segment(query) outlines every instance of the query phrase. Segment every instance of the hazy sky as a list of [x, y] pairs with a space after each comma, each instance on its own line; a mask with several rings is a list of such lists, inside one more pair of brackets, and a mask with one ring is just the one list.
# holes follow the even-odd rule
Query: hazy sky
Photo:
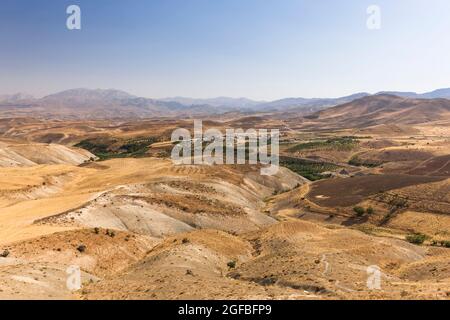
[[[441, 87], [450, 87], [450, 1], [446, 0], [205, 0], [39, 0], [0, 0], [0, 94], [26, 92], [39, 96], [66, 89], [80, 87], [121, 89], [137, 95], [157, 98], [171, 96], [205, 97], [226, 96], [271, 100], [286, 97], [329, 97], [345, 95], [361, 91], [374, 92], [385, 90], [427, 91]], [[66, 7], [71, 4], [80, 5], [82, 13], [82, 30], [69, 31], [66, 27]], [[382, 11], [381, 30], [368, 30], [366, 8], [372, 4], [378, 4]]]

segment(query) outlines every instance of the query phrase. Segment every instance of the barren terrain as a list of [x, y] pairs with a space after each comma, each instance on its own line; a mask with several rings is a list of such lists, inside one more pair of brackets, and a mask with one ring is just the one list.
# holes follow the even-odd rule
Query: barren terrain
[[[281, 128], [281, 169], [275, 176], [260, 176], [260, 165], [176, 166], [169, 159], [171, 149], [170, 134], [176, 128], [192, 129], [192, 121], [172, 119], [126, 119], [93, 120], [14, 117], [0, 119], [0, 295], [1, 299], [450, 299], [450, 131], [447, 100], [414, 100], [383, 95], [365, 98], [307, 116], [287, 117], [280, 113], [245, 116], [235, 113], [211, 117], [203, 123], [205, 128]], [[81, 269], [82, 288], [72, 291], [66, 285], [72, 267]], [[381, 287], [367, 287], [373, 270], [381, 273]]]

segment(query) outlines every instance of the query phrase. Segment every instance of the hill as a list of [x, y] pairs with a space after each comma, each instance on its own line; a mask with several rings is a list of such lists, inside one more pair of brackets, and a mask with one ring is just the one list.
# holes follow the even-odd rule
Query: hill
[[407, 125], [416, 125], [435, 121], [450, 120], [450, 100], [442, 99], [412, 99], [404, 98], [392, 95], [383, 94], [361, 98], [348, 103], [317, 112], [307, 118], [315, 122], [326, 123], [331, 126], [350, 128], [362, 128], [384, 124]]
[[69, 147], [57, 144], [28, 143], [6, 142], [0, 142], [0, 167], [27, 167], [48, 164], [67, 164], [78, 165], [91, 159], [95, 159], [96, 157], [88, 151], [78, 148]]

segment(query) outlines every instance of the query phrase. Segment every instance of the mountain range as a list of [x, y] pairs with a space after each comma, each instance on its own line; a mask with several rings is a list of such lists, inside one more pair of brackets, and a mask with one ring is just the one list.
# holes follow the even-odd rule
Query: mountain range
[[[222, 107], [244, 109], [255, 111], [288, 111], [298, 109], [311, 109], [311, 111], [318, 108], [324, 108], [338, 105], [350, 102], [357, 99], [372, 95], [371, 93], [362, 92], [346, 96], [334, 98], [309, 98], [295, 97], [287, 98], [271, 101], [257, 101], [244, 98], [237, 98], [221, 97], [210, 99], [196, 99], [183, 97], [167, 98], [161, 100], [166, 101], [171, 101], [190, 106], [195, 105], [209, 105], [215, 107]], [[439, 98], [450, 99], [450, 88], [444, 88], [421, 94], [413, 92], [389, 91], [384, 91], [374, 94], [375, 95], [385, 94], [408, 98], [423, 99], [435, 99]]]
[[413, 92], [405, 92], [387, 91], [381, 92], [378, 94], [387, 94], [394, 95], [402, 97], [420, 99], [436, 99], [441, 98], [446, 99], [450, 99], [450, 88], [442, 88], [444, 89], [439, 89], [429, 92], [421, 94], [420, 94]]
[[176, 102], [187, 106], [202, 105], [208, 105], [214, 107], [239, 108], [251, 108], [267, 103], [264, 101], [255, 101], [250, 99], [244, 98], [240, 98], [220, 97], [208, 99], [198, 99], [182, 97], [175, 97], [171, 98], [165, 98], [160, 100], [170, 102]]
[[360, 100], [368, 97], [385, 96], [393, 96], [411, 99], [450, 99], [450, 88], [448, 89], [439, 89], [431, 92], [420, 94], [412, 92], [400, 92], [386, 91], [371, 95], [367, 93], [358, 93], [344, 97], [332, 98], [287, 98], [268, 102], [251, 100], [246, 98], [237, 98], [221, 97], [209, 99], [197, 99], [180, 97], [161, 99], [152, 99], [135, 96], [123, 91], [111, 89], [106, 90], [100, 89], [72, 89], [53, 94], [37, 99], [29, 95], [20, 93], [11, 95], [0, 95], [0, 115], [4, 117], [29, 116], [73, 118], [134, 118], [157, 117], [195, 117], [208, 115], [223, 114], [231, 112], [258, 113], [277, 113], [284, 112], [288, 113], [311, 114], [326, 109]]

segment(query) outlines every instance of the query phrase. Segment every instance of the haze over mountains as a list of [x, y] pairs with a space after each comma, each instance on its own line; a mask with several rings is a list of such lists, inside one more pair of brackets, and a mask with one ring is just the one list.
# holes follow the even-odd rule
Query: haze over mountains
[[[233, 98], [223, 97], [208, 99], [194, 99], [181, 97], [161, 99], [153, 99], [135, 96], [123, 91], [110, 89], [106, 90], [100, 89], [71, 89], [36, 99], [29, 95], [20, 93], [0, 96], [0, 114], [5, 117], [27, 116], [73, 118], [135, 118], [158, 117], [192, 117], [222, 114], [230, 112], [257, 113], [276, 113], [283, 112], [306, 115], [326, 109], [360, 100], [366, 102], [366, 98], [377, 103], [399, 104], [395, 107], [407, 108], [406, 104], [401, 104], [402, 98], [415, 99], [414, 105], [420, 109], [420, 105], [425, 104], [424, 99], [450, 99], [450, 89], [439, 89], [428, 93], [420, 94], [409, 92], [383, 92], [373, 95], [366, 93], [357, 93], [349, 96], [334, 98], [287, 98], [269, 102], [255, 101], [245, 98]], [[421, 119], [430, 118], [423, 113], [431, 112], [436, 109], [431, 110], [422, 110], [420, 115]], [[376, 99], [380, 95], [391, 98]], [[444, 105], [448, 102], [442, 101], [438, 103]], [[435, 119], [434, 115], [429, 119]]]
[[252, 108], [267, 102], [263, 101], [256, 101], [245, 98], [240, 98], [220, 97], [208, 99], [198, 99], [182, 97], [174, 97], [172, 98], [166, 98], [161, 100], [163, 101], [176, 102], [187, 106], [202, 105], [209, 105], [215, 107], [240, 108]]
[[[170, 101], [179, 103], [185, 105], [208, 105], [216, 107], [225, 107], [243, 109], [248, 109], [256, 111], [276, 111], [296, 109], [300, 107], [309, 108], [318, 108], [330, 106], [334, 106], [350, 102], [354, 100], [372, 95], [365, 92], [360, 92], [348, 96], [333, 98], [311, 98], [293, 97], [270, 101], [257, 101], [244, 98], [237, 98], [221, 97], [209, 99], [195, 99], [183, 97], [166, 98], [162, 101]], [[439, 98], [450, 99], [450, 88], [444, 88], [421, 94], [412, 92], [382, 91], [373, 95], [388, 94], [407, 98], [428, 99], [434, 99]]]
[[274, 101], [259, 105], [259, 110], [266, 111], [293, 111], [301, 109], [305, 109], [310, 111], [314, 111], [323, 108], [334, 106], [352, 101], [356, 99], [364, 97], [370, 95], [367, 93], [358, 93], [352, 95], [343, 97], [335, 98], [290, 98], [282, 99]]
[[21, 93], [15, 93], [17, 94], [0, 95], [0, 103], [4, 104], [19, 103], [17, 102], [31, 101], [36, 99], [32, 96], [27, 94]]

